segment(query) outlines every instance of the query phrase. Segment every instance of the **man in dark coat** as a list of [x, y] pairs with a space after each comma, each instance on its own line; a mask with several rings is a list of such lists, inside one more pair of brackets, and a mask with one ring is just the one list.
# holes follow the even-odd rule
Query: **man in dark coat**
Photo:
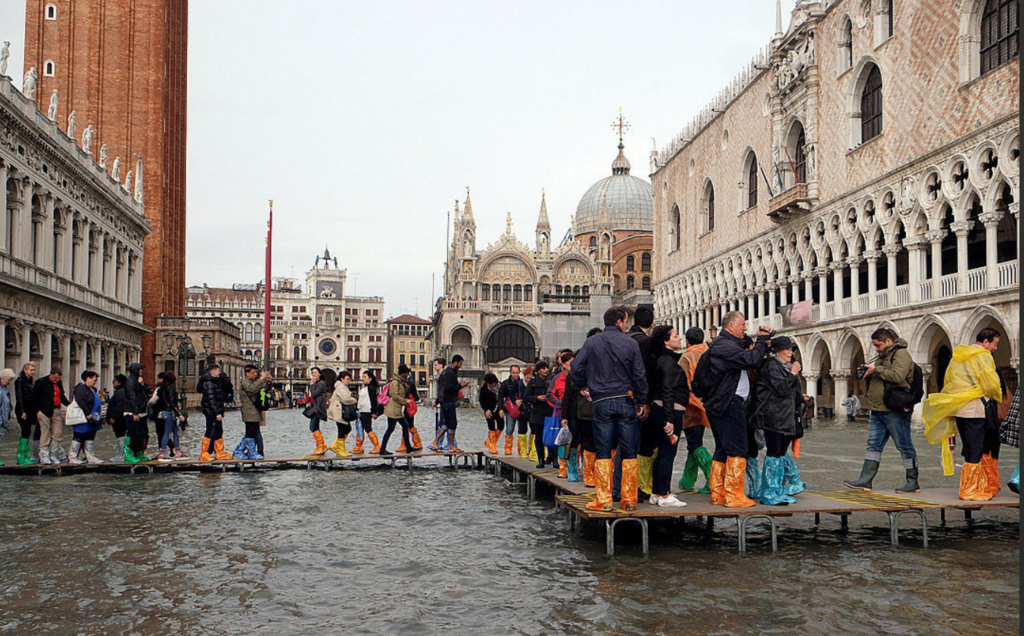
[[129, 365], [129, 371], [125, 386], [125, 395], [123, 411], [128, 441], [125, 446], [124, 456], [125, 462], [132, 463], [148, 461], [145, 451], [148, 443], [148, 422], [147, 413], [150, 394], [141, 375], [144, 365], [137, 362]]
[[68, 459], [67, 454], [61, 446], [62, 435], [68, 406], [70, 401], [65, 392], [62, 381], [62, 369], [53, 366], [48, 375], [37, 380], [33, 387], [32, 400], [40, 430], [40, 464], [61, 464]]

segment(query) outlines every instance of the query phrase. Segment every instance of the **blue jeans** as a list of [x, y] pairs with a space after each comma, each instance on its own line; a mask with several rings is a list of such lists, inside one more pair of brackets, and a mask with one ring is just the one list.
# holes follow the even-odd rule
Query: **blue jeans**
[[527, 434], [528, 423], [526, 419], [521, 417], [517, 419], [513, 418], [506, 413], [505, 416], [505, 435], [513, 435], [517, 434], [517, 427], [518, 429], [518, 434], [523, 435]]
[[617, 444], [618, 450], [617, 457], [623, 460], [636, 459], [640, 429], [635, 406], [631, 399], [623, 397], [603, 400], [593, 404], [593, 431], [595, 440], [597, 459], [611, 459], [611, 451]]
[[870, 416], [867, 448], [864, 459], [880, 462], [884, 448], [891, 437], [894, 441], [903, 458], [904, 467], [908, 469], [917, 468], [917, 456], [910, 433], [911, 413], [904, 413], [872, 411]]
[[180, 448], [179, 439], [179, 422], [172, 411], [165, 411], [160, 414], [164, 421], [164, 430], [160, 445], [160, 449], [167, 449], [173, 433], [174, 448]]

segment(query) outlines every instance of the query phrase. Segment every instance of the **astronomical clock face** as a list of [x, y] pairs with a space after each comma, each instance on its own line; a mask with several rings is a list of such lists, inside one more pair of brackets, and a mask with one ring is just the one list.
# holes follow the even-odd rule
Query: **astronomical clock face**
[[337, 346], [335, 341], [330, 338], [326, 338], [320, 341], [319, 346], [320, 353], [325, 356], [330, 356], [334, 355], [337, 350]]

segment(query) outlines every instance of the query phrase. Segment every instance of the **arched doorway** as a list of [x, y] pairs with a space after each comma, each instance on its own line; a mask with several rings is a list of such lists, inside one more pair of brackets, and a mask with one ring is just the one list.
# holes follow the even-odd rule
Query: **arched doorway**
[[963, 342], [973, 344], [978, 334], [982, 329], [991, 328], [1002, 334], [999, 344], [999, 348], [992, 354], [995, 361], [997, 370], [1004, 381], [1007, 389], [1007, 395], [1011, 397], [1017, 391], [1019, 384], [1019, 373], [1012, 367], [1011, 363], [1017, 344], [1015, 337], [1007, 328], [1000, 319], [993, 314], [992, 310], [986, 307], [978, 311], [972, 318], [967, 321], [965, 331], [962, 335]]
[[530, 331], [522, 325], [517, 323], [508, 323], [499, 326], [491, 332], [487, 340], [486, 351], [486, 363], [491, 364], [496, 364], [511, 358], [527, 363], [532, 363], [536, 356], [537, 351], [535, 339]]
[[468, 328], [460, 327], [452, 331], [451, 344], [451, 352], [452, 356], [456, 355], [460, 355], [465, 359], [467, 366], [472, 366], [472, 360], [471, 356], [472, 348], [472, 335]]

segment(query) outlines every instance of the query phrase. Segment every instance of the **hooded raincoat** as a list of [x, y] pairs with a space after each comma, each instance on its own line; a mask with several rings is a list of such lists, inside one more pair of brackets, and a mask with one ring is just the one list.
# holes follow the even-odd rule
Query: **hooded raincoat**
[[930, 444], [941, 444], [944, 474], [948, 476], [954, 473], [953, 457], [948, 440], [957, 434], [955, 419], [957, 413], [973, 401], [987, 398], [998, 402], [1002, 402], [1002, 389], [993, 358], [989, 351], [978, 346], [960, 345], [954, 349], [952, 360], [946, 372], [944, 388], [941, 393], [933, 393], [924, 401], [922, 415], [925, 425], [926, 436]]

